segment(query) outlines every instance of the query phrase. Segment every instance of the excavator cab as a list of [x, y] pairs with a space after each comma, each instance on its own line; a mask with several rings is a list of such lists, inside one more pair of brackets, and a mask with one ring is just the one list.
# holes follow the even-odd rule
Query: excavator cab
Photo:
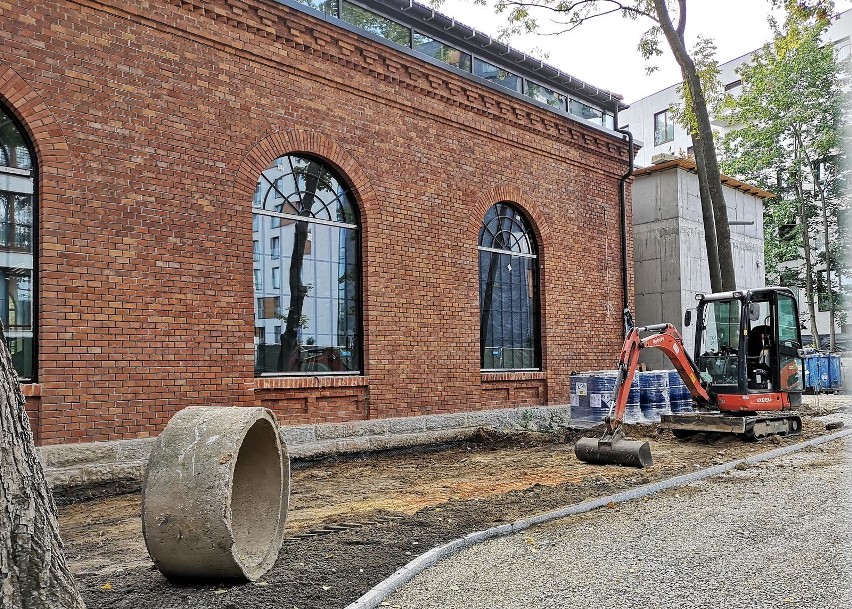
[[[702, 381], [711, 386], [722, 411], [780, 409], [800, 404], [803, 387], [803, 368], [801, 356], [801, 335], [796, 299], [788, 288], [771, 287], [698, 296], [696, 338], [694, 359]], [[768, 402], [760, 400], [760, 394], [775, 397]], [[770, 404], [775, 407], [759, 407], [760, 404]]]

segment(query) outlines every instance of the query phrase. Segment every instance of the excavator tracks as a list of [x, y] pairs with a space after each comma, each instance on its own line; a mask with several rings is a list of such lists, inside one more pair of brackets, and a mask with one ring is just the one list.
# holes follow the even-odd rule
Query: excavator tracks
[[786, 436], [792, 436], [801, 434], [802, 428], [801, 416], [795, 412], [758, 412], [742, 416], [725, 415], [718, 413], [698, 413], [661, 415], [661, 428], [672, 430], [675, 436], [682, 438], [696, 432], [728, 433], [740, 435], [750, 440], [759, 440], [773, 435]]
[[800, 416], [796, 413], [792, 413], [788, 412], [783, 414], [764, 413], [754, 417], [747, 417], [751, 420], [746, 425], [745, 437], [750, 440], [759, 440], [773, 435], [788, 436], [800, 435], [802, 431], [802, 421]]

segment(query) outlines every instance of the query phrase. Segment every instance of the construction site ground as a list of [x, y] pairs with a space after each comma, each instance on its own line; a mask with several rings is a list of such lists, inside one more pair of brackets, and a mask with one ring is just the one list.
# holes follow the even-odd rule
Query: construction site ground
[[158, 607], [327, 609], [342, 608], [416, 556], [433, 547], [466, 534], [559, 507], [755, 454], [827, 433], [826, 426], [852, 412], [852, 397], [806, 397], [803, 435], [751, 443], [735, 436], [700, 434], [683, 441], [651, 424], [629, 428], [629, 436], [650, 440], [655, 466], [644, 470], [579, 463], [573, 455], [573, 443], [580, 437], [599, 434], [600, 430], [559, 430], [552, 433], [499, 434], [482, 430], [468, 441], [446, 445], [293, 463], [287, 538], [274, 568], [257, 583], [229, 586], [218, 583], [171, 583], [158, 573], [147, 553], [141, 531], [139, 492], [73, 503], [60, 507], [60, 529], [66, 545], [66, 556], [88, 607]]

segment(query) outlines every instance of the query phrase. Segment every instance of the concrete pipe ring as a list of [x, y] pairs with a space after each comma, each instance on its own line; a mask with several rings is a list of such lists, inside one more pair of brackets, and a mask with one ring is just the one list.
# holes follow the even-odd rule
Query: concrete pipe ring
[[160, 572], [170, 579], [257, 580], [274, 565], [282, 543], [288, 507], [290, 484], [289, 458], [273, 413], [267, 409], [250, 407], [188, 407], [175, 414], [154, 445], [144, 479], [142, 509], [143, 535], [150, 555]]

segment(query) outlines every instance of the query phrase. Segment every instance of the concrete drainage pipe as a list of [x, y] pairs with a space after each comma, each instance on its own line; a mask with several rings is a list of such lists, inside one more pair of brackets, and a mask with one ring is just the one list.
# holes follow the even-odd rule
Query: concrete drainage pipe
[[290, 483], [289, 459], [273, 413], [267, 409], [250, 407], [189, 407], [176, 414], [159, 437], [152, 451], [144, 481], [142, 508], [143, 533], [148, 550], [158, 569], [169, 579], [257, 580], [273, 566], [281, 547], [288, 506]]

